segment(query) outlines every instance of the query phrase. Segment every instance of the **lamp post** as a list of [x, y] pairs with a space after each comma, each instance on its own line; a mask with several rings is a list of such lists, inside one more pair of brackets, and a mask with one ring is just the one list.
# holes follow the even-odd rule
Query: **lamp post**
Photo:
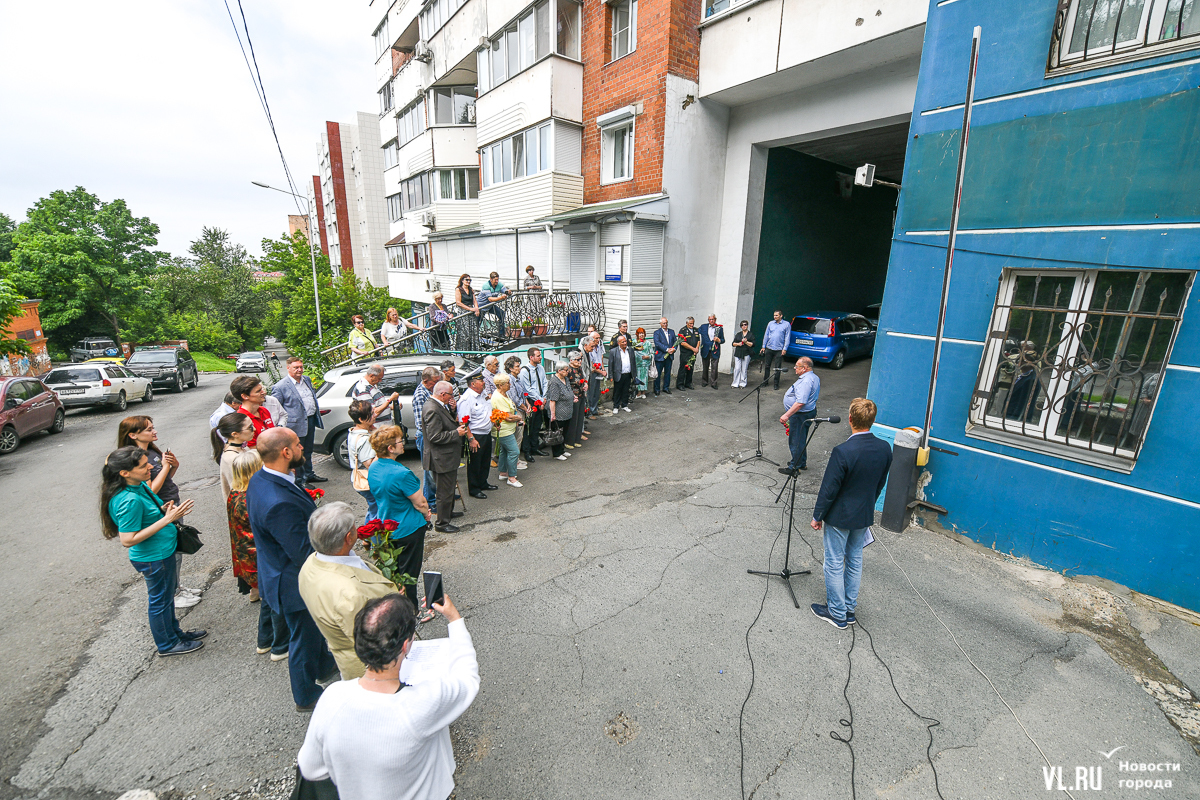
[[310, 259], [312, 270], [313, 288], [319, 343], [323, 345], [323, 336], [315, 259], [312, 239], [313, 235], [312, 226], [312, 208], [308, 198], [296, 194], [292, 192], [274, 187], [258, 181], [250, 181], [253, 185], [287, 194], [298, 200], [303, 200], [306, 206], [310, 229], [308, 235]]

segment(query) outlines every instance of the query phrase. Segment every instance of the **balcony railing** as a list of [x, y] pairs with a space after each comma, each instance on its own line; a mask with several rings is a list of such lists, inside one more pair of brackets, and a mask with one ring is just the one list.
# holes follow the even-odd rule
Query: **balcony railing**
[[1119, 60], [1123, 57], [1149, 57], [1159, 50], [1175, 47], [1200, 45], [1200, 11], [1195, 0], [1059, 0], [1053, 27], [1047, 69], [1052, 70], [1098, 61]]
[[[592, 324], [600, 331], [604, 326], [603, 292], [549, 292], [542, 290], [513, 291], [508, 298], [481, 306], [481, 314], [461, 310], [440, 324], [433, 323], [428, 310], [408, 321], [424, 329], [409, 332], [400, 338], [382, 343], [367, 353], [353, 355], [346, 341], [321, 352], [325, 361], [337, 367], [368, 360], [415, 354], [473, 355], [509, 348], [524, 337], [533, 340], [579, 334]], [[373, 332], [377, 340], [381, 338], [379, 330]]]

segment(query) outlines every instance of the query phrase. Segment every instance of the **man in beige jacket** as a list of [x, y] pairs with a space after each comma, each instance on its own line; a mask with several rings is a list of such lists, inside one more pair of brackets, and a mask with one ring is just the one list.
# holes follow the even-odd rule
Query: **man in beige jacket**
[[344, 680], [359, 678], [364, 674], [364, 667], [355, 653], [353, 633], [356, 615], [368, 601], [398, 591], [396, 585], [381, 574], [375, 566], [362, 560], [353, 550], [357, 537], [357, 513], [345, 502], [332, 502], [315, 510], [308, 521], [309, 538], [315, 552], [306, 559], [299, 573], [299, 591], [308, 610], [327, 642]]

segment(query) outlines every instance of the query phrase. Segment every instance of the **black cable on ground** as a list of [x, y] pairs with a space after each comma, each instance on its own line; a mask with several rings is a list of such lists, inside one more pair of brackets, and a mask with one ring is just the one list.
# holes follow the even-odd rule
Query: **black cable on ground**
[[852, 639], [850, 647], [847, 653], [848, 668], [846, 680], [843, 689], [843, 694], [848, 710], [849, 719], [839, 719], [839, 724], [848, 729], [849, 737], [842, 737], [838, 731], [830, 731], [831, 738], [844, 744], [848, 747], [851, 760], [851, 782], [852, 800], [856, 800], [856, 755], [852, 743], [854, 734], [853, 729], [853, 707], [848, 695], [848, 690], [851, 682], [852, 672], [852, 654], [856, 638], [856, 632], [851, 628]]

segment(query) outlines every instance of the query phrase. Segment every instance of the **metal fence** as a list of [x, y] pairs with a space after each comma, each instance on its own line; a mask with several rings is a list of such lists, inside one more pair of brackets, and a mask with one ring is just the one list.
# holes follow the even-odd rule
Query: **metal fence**
[[1053, 28], [1047, 68], [1052, 69], [1108, 58], [1158, 45], [1169, 46], [1182, 40], [1200, 35], [1200, 3], [1195, 0], [1059, 0]]

